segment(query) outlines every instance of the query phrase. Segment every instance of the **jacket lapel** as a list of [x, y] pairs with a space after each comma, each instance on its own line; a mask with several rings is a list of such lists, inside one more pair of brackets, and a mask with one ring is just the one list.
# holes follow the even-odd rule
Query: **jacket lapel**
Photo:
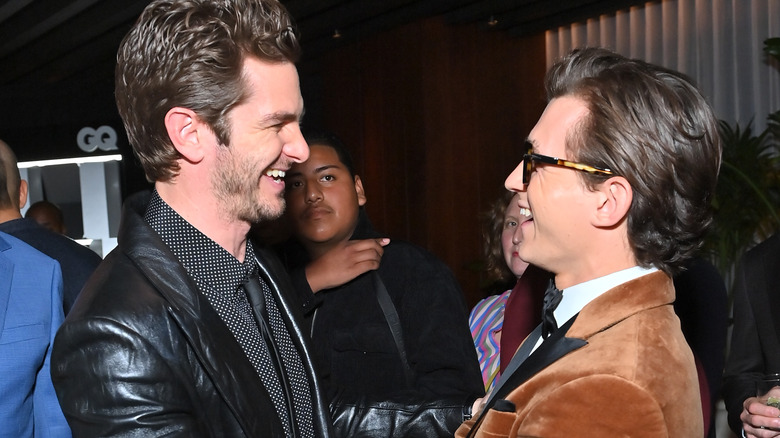
[[587, 344], [586, 340], [575, 338], [563, 337], [576, 316], [553, 335], [540, 345], [538, 349], [531, 354], [526, 360], [522, 362], [515, 372], [510, 375], [503, 386], [496, 391], [495, 398], [498, 399], [504, 398], [513, 390], [534, 375], [570, 352], [580, 348]]
[[310, 384], [313, 415], [315, 431], [319, 431], [324, 436], [331, 436], [331, 421], [328, 405], [323, 396], [324, 392], [319, 380], [313, 362], [309, 359], [314, 356], [308, 341], [308, 336], [299, 322], [302, 321], [301, 310], [292, 304], [284, 292], [293, 290], [293, 286], [288, 276], [278, 274], [286, 272], [278, 258], [267, 249], [255, 245], [255, 252], [258, 263], [260, 276], [266, 281], [271, 290], [294, 345], [299, 353], [303, 367]]
[[283, 426], [276, 416], [261, 418], [256, 414], [258, 405], [265, 406], [261, 411], [274, 411], [274, 406], [269, 394], [251, 363], [234, 337], [222, 320], [202, 295], [194, 289], [198, 303], [188, 308], [179, 303], [173, 306], [169, 311], [172, 317], [178, 323], [204, 368], [211, 378], [217, 391], [236, 416], [237, 420], [249, 437], [255, 431], [267, 429], [269, 425], [261, 423], [273, 422], [278, 424], [273, 429], [281, 431]]
[[13, 276], [13, 262], [2, 253], [11, 248], [10, 244], [1, 237], [0, 238], [0, 337], [2, 337], [5, 324], [6, 313], [11, 292], [11, 283]]
[[[534, 346], [536, 342], [523, 342], [513, 356], [507, 366], [504, 372], [500, 377], [496, 385], [496, 388], [503, 386], [505, 382], [531, 354]], [[526, 340], [537, 339], [541, 337], [542, 331], [542, 326], [540, 323], [526, 338]]]
[[[248, 436], [254, 435], [256, 431], [271, 430], [283, 431], [282, 423], [274, 416], [259, 416], [257, 406], [262, 405], [262, 411], [275, 410], [271, 398], [252, 365], [233, 335], [202, 294], [174, 255], [139, 215], [138, 205], [130, 202], [124, 208], [135, 208], [135, 213], [124, 215], [125, 227], [120, 230], [119, 240], [128, 255], [160, 293], [170, 304], [168, 312], [178, 324], [200, 362], [212, 380], [217, 391], [236, 416], [237, 420]], [[140, 197], [141, 213], [148, 202]], [[271, 428], [269, 421], [274, 423]]]
[[[496, 389], [472, 428], [468, 436], [473, 436], [488, 409], [494, 405], [496, 401], [505, 398], [511, 391], [560, 358], [573, 351], [587, 345], [587, 339], [638, 312], [647, 309], [671, 304], [674, 300], [674, 290], [671, 278], [660, 270], [619, 285], [602, 294], [586, 305], [562, 327], [551, 335], [526, 360], [519, 364], [514, 372]], [[529, 337], [525, 343], [534, 338]]]
[[485, 406], [471, 431], [473, 433], [477, 430], [486, 413], [495, 405], [496, 401], [503, 399], [511, 392], [534, 375], [567, 354], [584, 346], [588, 343], [584, 339], [564, 337], [576, 319], [576, 314], [565, 324], [552, 334], [535, 350], [523, 360], [541, 333], [541, 326], [537, 327], [522, 345], [511, 361]]

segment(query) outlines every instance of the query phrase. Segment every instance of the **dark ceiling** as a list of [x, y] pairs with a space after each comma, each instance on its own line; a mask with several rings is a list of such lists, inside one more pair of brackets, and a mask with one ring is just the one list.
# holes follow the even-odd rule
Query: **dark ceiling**
[[[96, 126], [117, 117], [112, 94], [114, 62], [118, 44], [149, 0], [4, 0], [0, 6], [0, 137], [11, 143], [24, 143], [27, 138], [43, 138], [41, 131], [52, 132], [63, 126], [86, 125]], [[644, 1], [628, 0], [282, 0], [296, 20], [304, 51], [304, 63], [307, 53], [321, 54], [336, 46], [424, 18], [440, 15], [450, 25], [477, 23], [486, 29], [504, 31], [517, 36], [540, 32], [551, 27], [614, 11]], [[33, 148], [18, 154], [36, 155]], [[341, 38], [332, 38], [337, 29]]]

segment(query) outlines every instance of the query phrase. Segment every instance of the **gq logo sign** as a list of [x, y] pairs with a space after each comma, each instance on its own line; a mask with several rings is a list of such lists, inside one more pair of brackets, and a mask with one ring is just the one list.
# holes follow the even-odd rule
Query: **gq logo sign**
[[85, 127], [80, 130], [77, 135], [77, 143], [80, 149], [89, 153], [93, 152], [97, 149], [104, 151], [117, 150], [117, 135], [115, 130], [109, 126], [103, 125], [96, 129], [89, 127]]

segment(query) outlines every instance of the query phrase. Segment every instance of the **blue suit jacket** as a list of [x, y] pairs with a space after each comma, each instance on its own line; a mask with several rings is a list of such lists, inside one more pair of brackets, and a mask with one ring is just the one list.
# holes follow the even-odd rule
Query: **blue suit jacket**
[[0, 437], [70, 437], [70, 430], [61, 411], [51, 380], [50, 371], [50, 360], [51, 348], [56, 331], [64, 319], [62, 304], [62, 277], [59, 264], [21, 241], [0, 231]]
[[0, 223], [0, 232], [4, 232], [19, 239], [58, 262], [63, 273], [63, 287], [64, 311], [66, 316], [87, 280], [103, 259], [98, 254], [63, 235], [51, 231], [39, 225], [35, 221], [30, 219], [19, 218]]

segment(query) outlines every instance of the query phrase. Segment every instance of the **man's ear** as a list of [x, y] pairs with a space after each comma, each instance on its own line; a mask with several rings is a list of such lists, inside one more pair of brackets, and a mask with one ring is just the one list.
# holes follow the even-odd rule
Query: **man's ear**
[[600, 185], [596, 190], [597, 208], [594, 217], [594, 225], [601, 227], [610, 227], [619, 224], [627, 215], [630, 208], [633, 196], [633, 192], [631, 187], [627, 180], [623, 177], [618, 176], [610, 178]]
[[367, 200], [360, 177], [356, 174], [354, 178], [355, 189], [357, 194], [359, 206], [364, 206]]
[[188, 161], [195, 163], [200, 162], [203, 158], [205, 154], [203, 147], [204, 134], [211, 131], [206, 124], [199, 119], [195, 112], [189, 109], [180, 107], [174, 107], [169, 110], [166, 115], [164, 120], [166, 129], [169, 137], [175, 149]]
[[19, 208], [20, 210], [26, 205], [28, 197], [28, 184], [26, 180], [22, 179], [20, 180], [19, 193]]

